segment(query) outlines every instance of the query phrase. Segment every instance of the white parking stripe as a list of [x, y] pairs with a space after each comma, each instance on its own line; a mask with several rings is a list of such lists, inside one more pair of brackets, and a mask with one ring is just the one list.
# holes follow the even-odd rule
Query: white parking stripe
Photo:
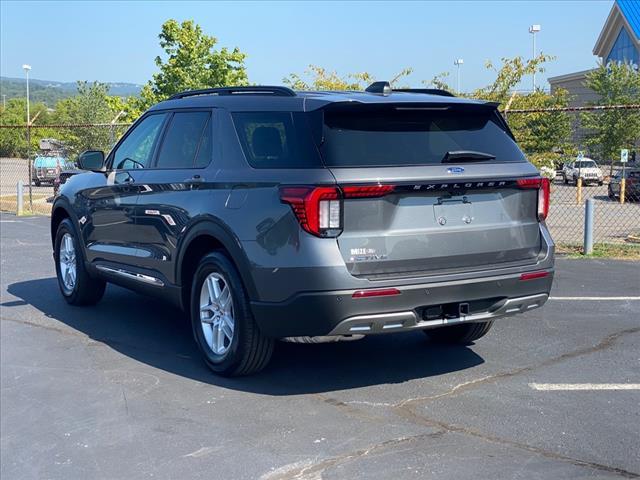
[[575, 296], [559, 297], [553, 296], [548, 298], [549, 300], [572, 301], [615, 301], [636, 300], [640, 300], [640, 296], [610, 296], [606, 297], [602, 296]]
[[609, 383], [595, 384], [591, 383], [575, 384], [560, 383], [556, 384], [548, 383], [528, 383], [529, 387], [535, 390], [544, 391], [586, 391], [609, 390], [640, 390], [640, 383], [619, 383], [607, 384]]

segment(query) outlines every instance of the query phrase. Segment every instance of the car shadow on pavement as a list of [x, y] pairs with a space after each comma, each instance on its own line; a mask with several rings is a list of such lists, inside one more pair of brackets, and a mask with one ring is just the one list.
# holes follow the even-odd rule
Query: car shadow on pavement
[[[229, 379], [216, 376], [203, 363], [192, 337], [191, 328], [183, 312], [154, 298], [143, 296], [109, 284], [104, 298], [98, 305], [91, 307], [72, 307], [61, 298], [55, 277], [15, 283], [8, 286], [8, 292], [41, 311], [45, 316], [65, 324], [95, 341], [102, 343], [134, 360], [171, 373], [206, 383], [236, 390], [277, 396], [328, 392], [381, 384], [398, 383], [417, 378], [435, 376], [468, 368], [481, 364], [485, 361], [470, 349], [462, 346], [440, 346], [429, 343], [427, 337], [420, 332], [369, 337], [357, 341], [320, 344], [297, 344], [278, 342], [272, 361], [265, 371], [252, 376]], [[6, 317], [17, 318], [10, 312], [12, 308], [25, 308], [25, 303], [16, 300], [2, 303]], [[24, 318], [24, 313], [17, 316]]]

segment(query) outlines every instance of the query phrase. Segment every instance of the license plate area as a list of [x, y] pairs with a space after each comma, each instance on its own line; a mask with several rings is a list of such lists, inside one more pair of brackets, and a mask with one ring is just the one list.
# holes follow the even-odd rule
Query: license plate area
[[472, 223], [474, 218], [472, 204], [466, 196], [453, 198], [449, 197], [444, 197], [438, 198], [437, 202], [433, 206], [434, 220], [436, 224], [443, 227], [448, 226], [464, 226]]

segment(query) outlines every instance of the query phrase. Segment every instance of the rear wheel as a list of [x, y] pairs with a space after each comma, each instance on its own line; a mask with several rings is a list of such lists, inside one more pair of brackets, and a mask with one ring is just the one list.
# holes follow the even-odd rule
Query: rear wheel
[[273, 352], [274, 340], [263, 335], [258, 328], [253, 318], [248, 298], [237, 270], [230, 260], [221, 252], [214, 252], [203, 257], [194, 276], [191, 294], [191, 317], [194, 336], [197, 344], [207, 364], [214, 372], [224, 376], [236, 376], [252, 374], [261, 370], [268, 364]]
[[69, 219], [64, 219], [58, 227], [55, 240], [54, 255], [58, 283], [62, 294], [66, 301], [72, 305], [91, 305], [97, 303], [105, 293], [106, 282], [100, 279], [92, 278], [85, 267], [74, 226]]
[[468, 344], [482, 337], [488, 333], [494, 322], [474, 322], [472, 323], [466, 323], [459, 325], [426, 330], [423, 331], [431, 340], [437, 343], [447, 343]]

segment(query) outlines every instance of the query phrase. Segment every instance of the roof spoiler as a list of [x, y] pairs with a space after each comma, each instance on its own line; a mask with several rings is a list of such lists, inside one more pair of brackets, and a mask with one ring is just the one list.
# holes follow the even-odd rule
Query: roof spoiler
[[456, 96], [447, 90], [432, 88], [418, 89], [405, 88], [397, 89], [393, 89], [388, 81], [377, 81], [368, 86], [365, 91], [370, 93], [379, 94], [386, 96], [390, 95], [394, 92], [417, 93], [453, 97]]

